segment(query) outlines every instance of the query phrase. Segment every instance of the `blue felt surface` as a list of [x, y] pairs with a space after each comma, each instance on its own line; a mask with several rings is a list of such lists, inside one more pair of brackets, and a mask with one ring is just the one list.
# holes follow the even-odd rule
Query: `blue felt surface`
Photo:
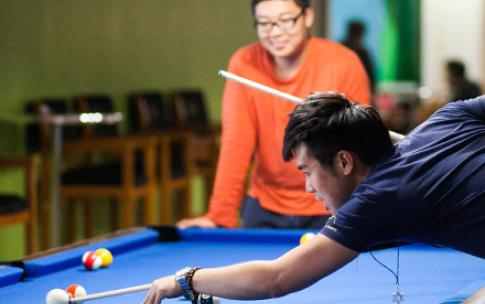
[[[301, 236], [309, 230], [302, 230], [294, 229], [290, 230], [282, 229], [209, 229], [200, 228], [202, 229], [179, 229], [178, 232], [181, 240], [188, 241], [216, 241], [223, 242], [227, 241], [230, 242], [234, 241], [241, 242], [247, 242], [280, 243], [291, 243], [293, 244], [298, 243]], [[314, 231], [312, 232], [316, 233], [319, 231]]]
[[[15, 303], [42, 303], [48, 291], [55, 288], [65, 288], [69, 285], [75, 283], [83, 285], [89, 293], [94, 293], [149, 283], [161, 276], [173, 273], [184, 266], [216, 267], [256, 259], [274, 259], [299, 244], [293, 233], [288, 233], [288, 241], [268, 243], [261, 241], [272, 233], [261, 233], [263, 239], [240, 241], [236, 232], [224, 233], [219, 231], [215, 234], [190, 231], [184, 232], [183, 241], [163, 243], [150, 243], [116, 254], [113, 264], [108, 268], [95, 271], [86, 271], [81, 264], [59, 271], [28, 279], [23, 282], [0, 288], [0, 303], [9, 299], [15, 299]], [[449, 297], [466, 286], [483, 278], [485, 273], [485, 264], [484, 260], [451, 250], [416, 246], [406, 246], [401, 249], [401, 290], [405, 293], [406, 303], [437, 303]], [[366, 252], [342, 269], [304, 290], [278, 299], [262, 300], [255, 303], [359, 303], [370, 304], [392, 303], [390, 294], [395, 291], [394, 278], [389, 272], [379, 265]], [[117, 303], [140, 303], [145, 295], [145, 291], [103, 299], [92, 303], [106, 304]], [[375, 253], [376, 258], [395, 270], [396, 249], [387, 249]], [[163, 303], [190, 303], [179, 299], [171, 299]], [[224, 300], [220, 303], [247, 303], [247, 301]], [[248, 233], [243, 233], [243, 239], [247, 237]], [[218, 238], [219, 232], [223, 237]]]
[[20, 279], [23, 273], [23, 270], [19, 268], [10, 267], [6, 266], [0, 266], [0, 287], [6, 286], [12, 284], [17, 283]]
[[28, 261], [25, 262], [25, 269], [27, 276], [31, 277], [42, 276], [46, 274], [78, 265], [80, 262], [84, 253], [89, 250], [95, 250], [99, 248], [106, 248], [111, 251], [113, 255], [138, 247], [142, 246], [146, 244], [155, 242], [158, 237], [158, 233], [150, 229], [146, 229], [132, 234], [122, 236], [95, 244], [69, 250], [64, 252]]

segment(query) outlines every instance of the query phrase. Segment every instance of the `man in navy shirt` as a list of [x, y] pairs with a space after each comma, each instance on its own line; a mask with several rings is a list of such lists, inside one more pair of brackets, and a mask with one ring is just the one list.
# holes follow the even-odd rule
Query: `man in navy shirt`
[[454, 248], [485, 259], [485, 139], [485, 97], [449, 103], [397, 144], [392, 145], [387, 128], [375, 109], [358, 105], [337, 94], [318, 94], [310, 96], [291, 115], [285, 133], [283, 156], [286, 161], [294, 158], [298, 167], [306, 177], [306, 190], [326, 202], [333, 215], [317, 236], [303, 246], [298, 246], [281, 257], [271, 261], [256, 261], [218, 268], [205, 269], [193, 268], [179, 275], [161, 278], [154, 282], [144, 303], [159, 303], [161, 299], [179, 296], [183, 292], [196, 292], [237, 299], [258, 299], [281, 296], [304, 288], [335, 271], [373, 246], [392, 241], [410, 241]]
[[[307, 176], [307, 190], [330, 200], [335, 210], [334, 214], [322, 230], [322, 234], [348, 248], [358, 252], [369, 250], [371, 246], [390, 241], [418, 242], [454, 248], [481, 257], [485, 257], [485, 157], [485, 98], [456, 102], [441, 109], [428, 120], [406, 136], [405, 140], [392, 147], [374, 110], [357, 106], [340, 97], [329, 97], [317, 96], [294, 112], [287, 128], [283, 155], [287, 161], [295, 156], [297, 164]], [[325, 180], [345, 183], [348, 187], [336, 186], [337, 195], [330, 194], [331, 188], [324, 184]], [[321, 172], [330, 174], [328, 179], [320, 177]]]

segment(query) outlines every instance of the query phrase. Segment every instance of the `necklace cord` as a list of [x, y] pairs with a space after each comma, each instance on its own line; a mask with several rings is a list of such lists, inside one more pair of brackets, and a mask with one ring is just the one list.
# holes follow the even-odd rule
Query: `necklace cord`
[[370, 251], [370, 254], [373, 259], [380, 265], [389, 271], [394, 277], [396, 281], [396, 285], [399, 291], [399, 280], [400, 262], [400, 247], [397, 247], [397, 258], [396, 265], [397, 263], [396, 272], [395, 272], [389, 267], [377, 259], [374, 255], [372, 251]]

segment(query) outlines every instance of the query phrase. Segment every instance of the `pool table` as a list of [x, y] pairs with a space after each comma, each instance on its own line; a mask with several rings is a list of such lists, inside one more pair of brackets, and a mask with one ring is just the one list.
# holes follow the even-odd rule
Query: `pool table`
[[[191, 229], [179, 230], [172, 227], [141, 228], [118, 234], [114, 237], [97, 239], [83, 245], [40, 257], [24, 260], [0, 269], [0, 303], [45, 303], [45, 297], [48, 291], [55, 288], [64, 288], [73, 283], [82, 284], [90, 294], [150, 283], [158, 277], [174, 273], [185, 266], [213, 267], [257, 259], [274, 259], [299, 244], [299, 239], [306, 231], [301, 230]], [[428, 247], [420, 245], [409, 245], [400, 247], [400, 289], [405, 295], [405, 303], [458, 303], [485, 285], [485, 260], [449, 249]], [[392, 303], [392, 294], [395, 290], [395, 279], [391, 273], [373, 260], [369, 253], [363, 253], [358, 258], [328, 277], [321, 280], [307, 289], [277, 299], [261, 300], [256, 303]], [[91, 271], [84, 270], [80, 257], [88, 250], [94, 250], [102, 247], [110, 249], [114, 256], [114, 261], [108, 268]], [[95, 300], [86, 303], [110, 304], [115, 303], [140, 303], [146, 295], [144, 291]], [[396, 270], [397, 248], [389, 248], [373, 251], [376, 258], [391, 269]], [[163, 303], [190, 303], [179, 298], [168, 300]], [[243, 301], [221, 299], [221, 303], [238, 303]]]

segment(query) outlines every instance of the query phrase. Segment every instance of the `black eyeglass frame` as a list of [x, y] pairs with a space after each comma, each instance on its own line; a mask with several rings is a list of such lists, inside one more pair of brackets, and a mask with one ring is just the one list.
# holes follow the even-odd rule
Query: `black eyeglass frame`
[[[256, 29], [258, 32], [267, 34], [268, 33], [275, 27], [273, 26], [278, 26], [281, 31], [285, 32], [290, 30], [293, 29], [296, 23], [300, 17], [304, 16], [305, 12], [305, 9], [302, 9], [297, 15], [291, 18], [276, 21], [276, 22], [269, 21], [265, 22], [260, 22], [257, 20], [254, 21], [254, 25]], [[288, 26], [282, 26], [283, 22], [288, 24]], [[264, 26], [262, 27], [268, 27], [267, 29], [263, 29], [260, 27]]]

